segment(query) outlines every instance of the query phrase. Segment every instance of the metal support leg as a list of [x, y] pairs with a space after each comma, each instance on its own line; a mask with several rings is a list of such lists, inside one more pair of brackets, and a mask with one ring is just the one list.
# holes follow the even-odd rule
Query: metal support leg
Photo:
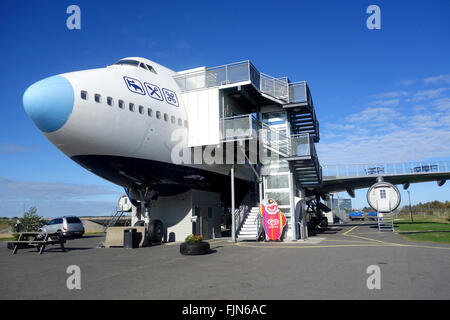
[[[13, 255], [17, 253], [18, 247], [18, 243], [15, 243], [13, 253], [12, 253]], [[18, 241], [21, 241], [23, 238], [23, 234], [21, 233], [18, 239]]]
[[232, 206], [231, 210], [232, 224], [232, 228], [231, 232], [232, 236], [232, 241], [235, 242], [236, 242], [235, 226], [235, 195], [234, 176], [234, 171], [235, 167], [234, 163], [231, 168], [231, 202]]
[[40, 249], [39, 254], [42, 254], [44, 251], [46, 246], [47, 240], [48, 242], [48, 238], [49, 236], [47, 232], [44, 239], [44, 242]]

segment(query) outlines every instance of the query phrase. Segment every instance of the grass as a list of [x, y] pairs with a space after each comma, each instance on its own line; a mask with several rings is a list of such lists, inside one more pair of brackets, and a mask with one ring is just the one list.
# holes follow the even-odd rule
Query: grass
[[4, 229], [8, 227], [9, 227], [9, 220], [2, 220], [4, 219], [0, 220], [0, 230]]
[[414, 222], [410, 222], [409, 216], [399, 217], [405, 219], [400, 221], [395, 221], [395, 229], [404, 240], [415, 241], [435, 242], [440, 243], [450, 243], [450, 222], [447, 216], [433, 216], [431, 215], [427, 217], [413, 217]]
[[4, 238], [0, 238], [0, 241], [11, 241], [16, 240], [15, 237], [8, 237]]

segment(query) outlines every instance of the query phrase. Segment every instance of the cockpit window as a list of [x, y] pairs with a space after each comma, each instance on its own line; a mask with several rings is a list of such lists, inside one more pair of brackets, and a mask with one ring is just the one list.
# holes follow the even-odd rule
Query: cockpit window
[[113, 65], [130, 65], [143, 68], [143, 69], [148, 70], [155, 74], [157, 74], [156, 70], [151, 66], [142, 62], [140, 62], [136, 60], [126, 59], [122, 59], [124, 60], [120, 60]]
[[119, 61], [114, 64], [116, 65], [130, 65], [137, 66], [139, 65], [139, 61], [133, 60], [123, 59], [125, 60], [119, 60]]
[[152, 66], [148, 65], [147, 66], [148, 70], [149, 70], [155, 74], [157, 74], [155, 70]]

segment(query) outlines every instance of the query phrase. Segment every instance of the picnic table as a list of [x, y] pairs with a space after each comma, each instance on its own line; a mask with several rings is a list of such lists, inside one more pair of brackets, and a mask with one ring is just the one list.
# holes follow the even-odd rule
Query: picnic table
[[16, 254], [18, 249], [28, 248], [33, 246], [37, 248], [37, 250], [41, 255], [44, 251], [46, 246], [49, 245], [60, 244], [61, 251], [65, 252], [64, 242], [66, 242], [63, 236], [60, 232], [55, 233], [33, 232], [22, 232], [19, 237], [17, 241], [9, 241], [8, 244], [14, 245], [13, 254]]

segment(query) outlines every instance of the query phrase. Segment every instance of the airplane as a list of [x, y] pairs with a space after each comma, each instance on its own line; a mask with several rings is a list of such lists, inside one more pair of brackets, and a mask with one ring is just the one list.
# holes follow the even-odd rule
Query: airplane
[[[28, 87], [23, 96], [23, 103], [25, 111], [45, 137], [68, 157], [89, 171], [117, 185], [124, 187], [129, 198], [136, 205], [141, 201], [145, 209], [160, 196], [176, 195], [191, 189], [196, 189], [221, 192], [225, 203], [230, 201], [230, 173], [231, 165], [193, 165], [174, 164], [171, 160], [171, 151], [176, 143], [170, 138], [174, 130], [183, 128], [186, 136], [189, 131], [188, 116], [180, 88], [174, 78], [178, 73], [153, 61], [140, 57], [126, 57], [107, 67], [64, 73], [46, 78], [35, 83]], [[376, 177], [369, 176], [362, 178], [346, 178], [324, 179], [322, 186], [315, 188], [308, 188], [307, 194], [313, 198], [325, 197], [329, 193], [346, 190], [350, 193], [356, 188], [366, 188], [376, 182]], [[450, 173], [441, 173], [430, 172], [426, 174], [398, 176], [382, 175], [385, 181], [397, 184], [406, 184], [425, 181], [439, 181], [443, 184], [450, 177]], [[254, 179], [246, 166], [237, 166], [235, 175], [237, 200], [242, 199], [247, 191], [254, 183]], [[162, 221], [155, 221], [159, 235], [162, 228]], [[322, 206], [316, 206], [316, 214], [320, 216]]]

